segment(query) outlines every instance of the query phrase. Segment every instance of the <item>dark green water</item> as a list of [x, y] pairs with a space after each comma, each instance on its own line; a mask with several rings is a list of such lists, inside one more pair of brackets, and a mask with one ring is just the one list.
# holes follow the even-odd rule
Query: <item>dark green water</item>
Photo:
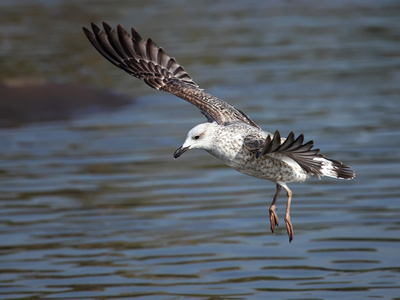
[[[23, 84], [33, 79], [113, 90], [136, 99], [133, 104], [44, 122], [19, 119], [0, 129], [0, 299], [395, 299], [400, 297], [400, 116], [400, 4], [395, 1], [248, 1], [200, 2], [168, 1], [1, 1], [0, 6], [0, 79]], [[290, 184], [293, 193], [292, 217], [295, 233], [294, 241], [289, 245], [284, 225], [273, 236], [269, 230], [268, 207], [275, 191], [273, 183], [245, 176], [223, 165], [207, 153], [192, 151], [173, 161], [173, 151], [182, 144], [188, 130], [205, 119], [195, 108], [170, 95], [155, 91], [112, 66], [93, 50], [80, 28], [102, 20], [134, 27], [145, 37], [150, 36], [183, 65], [201, 87], [241, 109], [266, 130], [273, 132], [278, 129], [285, 135], [292, 131], [314, 141], [325, 155], [351, 165], [358, 175], [354, 181], [312, 179], [302, 184]], [[278, 214], [283, 225], [285, 198], [278, 200]], [[82, 103], [89, 100], [82, 93]]]

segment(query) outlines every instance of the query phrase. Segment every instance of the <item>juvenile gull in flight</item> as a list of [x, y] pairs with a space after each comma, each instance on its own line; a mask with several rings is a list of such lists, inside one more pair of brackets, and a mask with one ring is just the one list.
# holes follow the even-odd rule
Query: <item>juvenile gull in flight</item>
[[352, 179], [356, 175], [349, 167], [336, 160], [329, 159], [320, 154], [318, 149], [313, 149], [313, 140], [305, 143], [303, 133], [296, 138], [292, 131], [287, 138], [282, 138], [277, 130], [274, 134], [264, 131], [244, 113], [226, 102], [203, 91], [177, 61], [166, 54], [164, 50], [156, 45], [150, 38], [142, 42], [141, 36], [132, 28], [130, 36], [120, 24], [113, 30], [107, 23], [103, 22], [104, 31], [92, 23], [92, 31], [83, 28], [84, 33], [95, 48], [108, 60], [131, 75], [142, 80], [151, 87], [163, 91], [169, 92], [185, 100], [199, 108], [209, 122], [200, 124], [190, 130], [182, 146], [175, 151], [173, 158], [177, 158], [189, 149], [203, 149], [221, 160], [227, 165], [242, 173], [255, 177], [272, 181], [276, 184], [276, 192], [269, 208], [269, 215], [272, 233], [279, 224], [275, 205], [282, 187], [287, 191], [287, 204], [285, 218], [284, 218], [290, 243], [293, 238], [293, 228], [290, 216], [290, 208], [292, 196], [292, 191], [288, 188], [287, 183], [292, 182], [302, 182], [313, 176], [321, 177], [325, 176], [342, 179]]

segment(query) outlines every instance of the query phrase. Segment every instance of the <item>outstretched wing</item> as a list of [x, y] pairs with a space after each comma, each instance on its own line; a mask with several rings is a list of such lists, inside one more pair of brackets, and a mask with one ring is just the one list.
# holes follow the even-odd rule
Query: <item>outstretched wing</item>
[[251, 138], [245, 139], [244, 143], [250, 150], [255, 151], [257, 158], [267, 155], [273, 158], [279, 159], [283, 156], [290, 158], [297, 162], [304, 171], [312, 175], [321, 176], [326, 176], [344, 179], [350, 179], [354, 177], [354, 172], [347, 166], [338, 161], [324, 157], [322, 154], [319, 154], [320, 149], [313, 149], [313, 140], [303, 144], [304, 140], [303, 134], [300, 134], [296, 139], [293, 132], [291, 132], [286, 139], [281, 137], [279, 131], [276, 131], [274, 135], [270, 134], [264, 140], [259, 138]]
[[185, 100], [199, 108], [210, 122], [214, 121], [221, 125], [240, 122], [259, 128], [247, 115], [226, 102], [206, 93], [201, 89], [197, 85], [183, 67], [179, 65], [175, 59], [167, 55], [164, 50], [156, 45], [150, 38], [142, 42], [141, 36], [132, 28], [131, 35], [120, 25], [117, 26], [117, 30], [111, 28], [107, 23], [103, 22], [104, 31], [92, 23], [92, 32], [84, 27], [83, 30], [89, 40], [92, 44], [105, 58], [118, 67], [124, 70], [131, 75], [143, 80], [151, 87], [160, 90], [169, 92]]
[[321, 160], [314, 160], [314, 158], [321, 158], [324, 156], [317, 153], [321, 150], [317, 149], [312, 149], [313, 145], [313, 141], [310, 141], [304, 144], [303, 145], [304, 137], [302, 133], [295, 139], [294, 133], [290, 131], [290, 133], [286, 139], [281, 139], [279, 131], [276, 131], [272, 138], [268, 135], [262, 146], [257, 153], [257, 157], [265, 155], [271, 155], [278, 154], [286, 156], [294, 160], [308, 173], [319, 176], [322, 175], [321, 169], [322, 165]]

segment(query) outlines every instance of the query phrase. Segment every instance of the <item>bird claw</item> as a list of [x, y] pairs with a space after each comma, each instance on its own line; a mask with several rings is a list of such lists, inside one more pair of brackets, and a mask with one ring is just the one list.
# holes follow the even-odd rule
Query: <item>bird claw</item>
[[275, 211], [277, 206], [273, 205], [269, 208], [269, 216], [270, 220], [271, 228], [272, 233], [274, 233], [274, 230], [276, 226], [279, 226], [279, 223], [277, 213]]
[[285, 220], [287, 231], [289, 237], [289, 241], [290, 243], [293, 239], [294, 234], [293, 233], [293, 227], [292, 225], [290, 216], [286, 215], [285, 218]]

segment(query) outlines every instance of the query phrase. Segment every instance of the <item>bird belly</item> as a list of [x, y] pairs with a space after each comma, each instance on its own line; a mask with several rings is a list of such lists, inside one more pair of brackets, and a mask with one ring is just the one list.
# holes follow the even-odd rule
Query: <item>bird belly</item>
[[223, 155], [218, 155], [212, 154], [221, 160], [227, 165], [240, 172], [247, 175], [258, 178], [265, 179], [275, 182], [302, 182], [309, 178], [309, 175], [295, 162], [285, 161], [267, 156], [256, 158], [256, 154], [249, 151], [225, 151]]

